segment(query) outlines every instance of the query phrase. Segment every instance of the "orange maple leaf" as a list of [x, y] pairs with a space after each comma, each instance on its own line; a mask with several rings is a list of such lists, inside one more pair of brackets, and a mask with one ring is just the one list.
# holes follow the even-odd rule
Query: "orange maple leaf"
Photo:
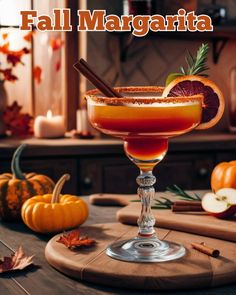
[[63, 244], [68, 248], [70, 249], [80, 247], [90, 247], [94, 245], [95, 245], [96, 241], [85, 236], [86, 237], [81, 237], [80, 235], [80, 231], [78, 230], [73, 230], [67, 234], [63, 234], [57, 241], [58, 243], [62, 243]]
[[25, 54], [29, 54], [30, 52], [30, 50], [29, 49], [25, 47], [21, 49], [16, 51], [12, 50], [10, 50], [9, 45], [9, 41], [1, 46], [0, 47], [0, 52], [6, 55], [7, 55], [7, 62], [12, 64], [13, 66], [13, 68], [16, 64], [20, 63], [24, 64], [21, 61], [22, 56]]
[[11, 43], [7, 42], [5, 43], [1, 46], [0, 47], [0, 52], [4, 54], [8, 54], [9, 52], [9, 48], [10, 44]]
[[2, 36], [3, 40], [6, 40], [7, 39], [9, 34], [7, 33], [3, 33]]
[[40, 84], [42, 80], [42, 68], [39, 66], [35, 66], [33, 70], [33, 76], [35, 80], [38, 84]]
[[61, 49], [62, 45], [63, 47], [64, 41], [59, 37], [55, 38], [51, 38], [50, 43], [50, 45], [53, 51], [55, 51]]
[[10, 44], [11, 43], [7, 42], [5, 43], [1, 46], [0, 47], [0, 52], [7, 55], [8, 54], [9, 54], [21, 57], [21, 56], [25, 54], [29, 54], [30, 52], [30, 50], [29, 49], [25, 47], [19, 50], [11, 50], [10, 48]]
[[31, 41], [33, 36], [35, 32], [36, 31], [31, 31], [29, 32], [23, 37], [25, 41], [30, 42]]
[[[9, 42], [5, 42], [1, 45], [0, 46], [0, 53], [6, 55], [6, 60], [9, 66], [5, 69], [0, 68], [0, 74], [4, 75], [3, 76], [3, 81], [5, 80], [13, 82], [17, 80], [19, 79], [14, 75], [13, 76], [12, 70], [18, 63], [24, 64], [21, 59], [23, 55], [28, 54], [31, 52], [30, 49], [29, 49], [25, 47], [19, 50], [11, 50], [10, 48], [10, 44]], [[8, 33], [2, 35], [4, 40], [6, 40], [8, 37]]]

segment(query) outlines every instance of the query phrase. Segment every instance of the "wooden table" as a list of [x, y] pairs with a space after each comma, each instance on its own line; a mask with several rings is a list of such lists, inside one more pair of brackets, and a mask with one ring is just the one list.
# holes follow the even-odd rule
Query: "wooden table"
[[[19, 295], [27, 294], [36, 295], [49, 294], [54, 295], [87, 294], [85, 295], [94, 294], [92, 295], [101, 294], [155, 294], [142, 291], [138, 292], [114, 289], [98, 285], [81, 283], [65, 276], [52, 268], [45, 259], [44, 254], [44, 249], [47, 242], [51, 237], [49, 236], [35, 234], [20, 223], [0, 223], [0, 256], [13, 253], [10, 251], [17, 249], [21, 245], [22, 245], [27, 255], [35, 255], [34, 261], [35, 265], [30, 267], [24, 271], [18, 271], [14, 273], [4, 274], [0, 274], [0, 295], [16, 294]], [[115, 213], [118, 207], [106, 207], [90, 206], [90, 217], [87, 221], [86, 224], [113, 222], [115, 221]], [[203, 290], [192, 290], [190, 294], [197, 295], [222, 295], [232, 295], [236, 294], [236, 283], [233, 285]], [[177, 295], [186, 295], [190, 293], [187, 289], [186, 291], [170, 292], [165, 292], [165, 294]], [[89, 198], [85, 197], [86, 201]]]

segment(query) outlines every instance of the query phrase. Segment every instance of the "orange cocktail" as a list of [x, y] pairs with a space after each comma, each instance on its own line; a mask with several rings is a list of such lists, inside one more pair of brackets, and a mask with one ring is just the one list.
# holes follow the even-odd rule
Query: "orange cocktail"
[[187, 97], [162, 97], [162, 88], [158, 87], [125, 87], [116, 89], [122, 93], [123, 98], [108, 98], [101, 95], [97, 90], [89, 91], [86, 96], [88, 107], [88, 113], [89, 119], [93, 126], [102, 132], [120, 138], [124, 139], [124, 148], [127, 155], [140, 169], [140, 174], [137, 178], [137, 183], [139, 184], [138, 193], [141, 199], [142, 205], [142, 211], [138, 220], [139, 230], [137, 237], [128, 241], [118, 242], [110, 246], [107, 250], [107, 254], [114, 258], [127, 261], [146, 262], [164, 261], [171, 260], [181, 257], [185, 254], [185, 250], [183, 246], [171, 242], [161, 241], [156, 237], [154, 228], [155, 220], [151, 212], [151, 207], [150, 202], [154, 195], [155, 190], [153, 186], [156, 181], [155, 177], [152, 173], [153, 167], [162, 160], [166, 153], [168, 148], [168, 138], [182, 134], [190, 131], [200, 124], [202, 115], [202, 96], [198, 95]]
[[[172, 98], [162, 98], [160, 92], [161, 88], [157, 87], [140, 88], [140, 90], [147, 89], [147, 93], [137, 92], [137, 88], [132, 98], [128, 97], [120, 99], [115, 99], [97, 98], [94, 102], [89, 104], [88, 108], [90, 121], [94, 127], [107, 134], [124, 139], [125, 143], [124, 145], [127, 155], [136, 159], [145, 160], [161, 159], [166, 152], [168, 147], [168, 137], [179, 135], [188, 132], [197, 126], [200, 122], [202, 109], [199, 96], [188, 98], [184, 97]], [[105, 102], [109, 100], [109, 105]], [[159, 91], [152, 92], [156, 89]]]

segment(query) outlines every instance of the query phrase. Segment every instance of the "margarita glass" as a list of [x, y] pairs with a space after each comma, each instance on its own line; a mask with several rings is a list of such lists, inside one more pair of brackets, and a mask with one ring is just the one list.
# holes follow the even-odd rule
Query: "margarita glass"
[[104, 133], [124, 140], [124, 150], [129, 159], [137, 165], [140, 170], [140, 174], [136, 179], [139, 186], [138, 190], [138, 194], [141, 200], [141, 213], [138, 219], [138, 224], [139, 228], [137, 236], [133, 239], [116, 242], [108, 247], [106, 253], [110, 256], [119, 260], [139, 262], [159, 262], [171, 260], [179, 258], [185, 255], [185, 248], [177, 243], [159, 240], [154, 229], [155, 219], [151, 211], [151, 201], [154, 197], [155, 191], [153, 186], [156, 182], [156, 178], [152, 173], [153, 168], [163, 159], [168, 149], [168, 138], [186, 133], [192, 130], [201, 123], [202, 111], [202, 96], [198, 95], [187, 97], [162, 97], [163, 87], [120, 87], [115, 89], [124, 96], [121, 98], [113, 98], [104, 97], [97, 89], [88, 91], [86, 95], [89, 120], [94, 127]]

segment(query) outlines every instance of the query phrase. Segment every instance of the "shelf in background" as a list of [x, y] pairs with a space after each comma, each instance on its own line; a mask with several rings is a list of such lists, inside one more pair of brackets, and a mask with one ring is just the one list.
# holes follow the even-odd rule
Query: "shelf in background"
[[[11, 168], [11, 159], [16, 147], [23, 143], [30, 145], [22, 154], [20, 164], [25, 173], [33, 172], [47, 175], [56, 181], [66, 172], [71, 175], [71, 180], [66, 184], [65, 189], [68, 193], [73, 194], [85, 195], [96, 193], [135, 193], [137, 188], [134, 178], [130, 178], [130, 175], [138, 175], [138, 169], [125, 155], [122, 141], [113, 139], [98, 139], [86, 140], [65, 138], [52, 140], [31, 138], [23, 140], [5, 139], [0, 141], [0, 174], [10, 172]], [[163, 190], [167, 187], [175, 183], [186, 189], [205, 189], [209, 188], [211, 172], [216, 164], [223, 161], [228, 161], [236, 159], [236, 134], [222, 133], [206, 133], [197, 131], [190, 134], [177, 137], [170, 140], [169, 150], [164, 160], [157, 166], [158, 180], [158, 189]]]
[[[144, 38], [163, 38], [183, 40], [183, 39], [188, 40], [210, 40], [212, 43], [212, 51], [213, 61], [216, 65], [219, 60], [221, 54], [224, 48], [228, 41], [232, 39], [236, 39], [236, 20], [228, 20], [228, 21], [219, 25], [214, 25], [214, 32], [151, 32]], [[120, 56], [120, 61], [125, 61], [127, 57], [127, 53], [130, 47], [136, 39], [140, 37], [136, 37], [130, 33], [114, 33], [119, 36], [121, 49]]]
[[[60, 156], [87, 156], [96, 155], [123, 154], [123, 141], [116, 139], [99, 138], [87, 140], [66, 138], [56, 139], [42, 139], [32, 138], [20, 140], [20, 139], [7, 138], [0, 140], [0, 159], [11, 157], [13, 152], [16, 148], [18, 146], [23, 143], [29, 145], [29, 149], [25, 149], [23, 156], [53, 156], [51, 157]], [[223, 151], [236, 150], [236, 133], [217, 132], [209, 133], [194, 131], [194, 132], [170, 139], [170, 152], [180, 152], [200, 151], [198, 152], [213, 150], [219, 150]]]

